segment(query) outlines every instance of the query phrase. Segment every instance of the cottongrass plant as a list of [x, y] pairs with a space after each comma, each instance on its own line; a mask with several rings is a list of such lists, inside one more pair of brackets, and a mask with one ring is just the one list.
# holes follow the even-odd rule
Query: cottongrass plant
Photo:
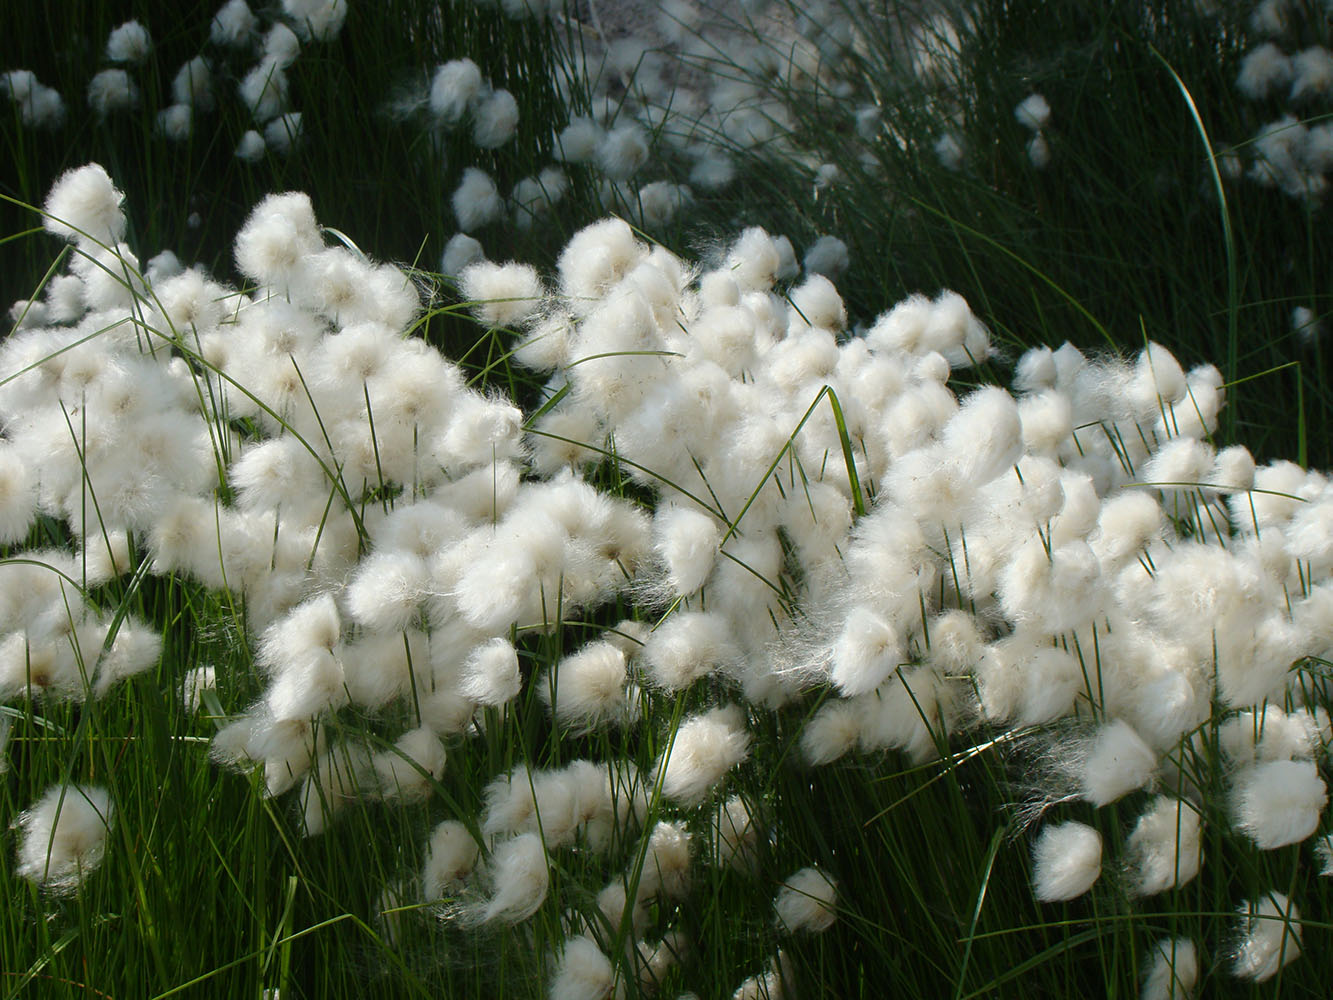
[[[769, 997], [838, 978], [841, 962], [816, 943], [854, 917], [873, 926], [884, 897], [856, 879], [858, 848], [829, 832], [812, 843], [791, 814], [890, 752], [950, 779], [988, 748], [1010, 746], [1028, 769], [1017, 821], [978, 831], [986, 867], [1030, 864], [1032, 908], [1069, 905], [1180, 929], [1160, 942], [1114, 933], [1155, 997], [1203, 977], [1267, 981], [1297, 957], [1320, 892], [1300, 888], [1305, 862], [1288, 853], [1318, 832], [1328, 795], [1321, 767], [1330, 727], [1321, 670], [1331, 646], [1325, 476], [1209, 443], [1226, 399], [1220, 374], [1208, 364], [1187, 371], [1158, 343], [1128, 361], [1037, 347], [1018, 360], [1013, 392], [989, 385], [958, 395], [955, 378], [991, 357], [990, 333], [958, 295], [912, 296], [858, 329], [826, 276], [790, 279], [788, 245], [752, 228], [707, 262], [690, 264], [611, 218], [578, 233], [546, 279], [525, 264], [472, 263], [459, 280], [481, 325], [514, 330], [509, 362], [539, 385], [531, 412], [470, 386], [462, 370], [420, 339], [422, 296], [406, 272], [327, 241], [304, 194], [269, 195], [255, 207], [234, 243], [242, 290], [160, 255], [142, 268], [127, 245], [123, 196], [99, 165], [64, 175], [45, 203], [44, 226], [69, 244], [70, 265], [14, 311], [16, 330], [3, 347], [7, 541], [5, 695], [25, 719], [118, 696], [158, 699], [164, 689], [212, 717], [211, 758], [240, 771], [294, 833], [371, 853], [386, 836], [412, 865], [383, 871], [374, 936], [386, 950], [433, 927], [453, 954], [474, 954], [506, 926], [526, 953], [509, 988], [572, 998], [697, 990]], [[112, 796], [68, 777], [22, 815], [18, 873], [41, 886], [94, 892], [106, 837], [143, 835]], [[231, 655], [182, 674], [162, 654], [188, 640], [135, 595], [156, 586], [189, 594], [190, 619], [229, 636]], [[1243, 896], [1225, 866], [1198, 903], [1191, 893], [1218, 864], [1247, 872]], [[416, 818], [372, 834], [367, 811]], [[108, 763], [95, 754], [74, 765], [94, 778]], [[984, 879], [968, 932], [975, 935], [987, 904]]]

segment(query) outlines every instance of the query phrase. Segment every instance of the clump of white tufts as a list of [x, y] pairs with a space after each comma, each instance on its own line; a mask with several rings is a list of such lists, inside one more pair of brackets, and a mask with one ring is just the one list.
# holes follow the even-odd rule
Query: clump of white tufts
[[499, 636], [477, 647], [468, 657], [463, 667], [460, 691], [466, 697], [479, 704], [495, 706], [503, 705], [519, 694], [522, 681], [516, 649], [505, 639]]
[[698, 679], [739, 660], [740, 651], [733, 642], [731, 623], [724, 615], [708, 612], [677, 612], [658, 626], [647, 639], [641, 655], [652, 683], [666, 691], [681, 691]]
[[503, 200], [493, 180], [481, 169], [469, 166], [464, 171], [459, 185], [451, 196], [451, 203], [460, 228], [465, 234], [500, 218], [504, 210]]
[[497, 845], [491, 855], [490, 869], [495, 891], [480, 912], [480, 918], [485, 922], [496, 920], [506, 923], [518, 923], [534, 914], [545, 899], [549, 887], [550, 873], [546, 853], [538, 833], [524, 833]]
[[595, 153], [597, 165], [608, 178], [618, 181], [627, 180], [648, 160], [649, 148], [647, 137], [642, 128], [632, 122], [618, 126], [602, 136]]
[[536, 270], [530, 266], [511, 262], [503, 264], [480, 261], [467, 266], [459, 275], [460, 291], [465, 300], [470, 300], [474, 314], [487, 325], [493, 327], [514, 327], [530, 318], [541, 305], [543, 290]]
[[507, 89], [497, 89], [478, 101], [473, 108], [473, 142], [483, 149], [495, 149], [510, 141], [516, 133], [519, 121], [519, 109], [515, 98]]
[[450, 61], [438, 67], [433, 77], [429, 97], [429, 106], [433, 114], [445, 123], [454, 123], [461, 119], [471, 105], [477, 100], [483, 89], [483, 78], [479, 67], [470, 59], [464, 58]]
[[866, 694], [883, 684], [906, 657], [902, 636], [893, 625], [869, 608], [857, 606], [848, 616], [831, 652], [831, 680], [847, 696]]
[[1044, 827], [1033, 849], [1033, 888], [1035, 897], [1042, 902], [1057, 902], [1073, 899], [1087, 892], [1101, 874], [1102, 840], [1100, 833], [1090, 826], [1074, 821]]
[[549, 990], [550, 1000], [606, 1000], [617, 993], [618, 979], [614, 966], [593, 940], [582, 935], [567, 939], [561, 952]]
[[105, 49], [106, 58], [111, 62], [133, 64], [142, 63], [152, 51], [152, 39], [147, 29], [137, 19], [123, 23], [111, 31]]
[[44, 204], [43, 226], [46, 230], [71, 242], [87, 240], [114, 245], [125, 236], [126, 219], [121, 207], [125, 196], [116, 187], [103, 167], [94, 163], [64, 172], [51, 189]]
[[229, 0], [215, 14], [210, 25], [210, 38], [214, 44], [227, 47], [241, 47], [248, 43], [257, 23], [254, 15], [245, 0]]
[[1033, 93], [1026, 98], [1015, 108], [1014, 115], [1019, 124], [1030, 131], [1038, 132], [1044, 128], [1050, 120], [1051, 110], [1049, 103], [1040, 93]]
[[825, 235], [816, 240], [808, 249], [803, 259], [803, 266], [807, 273], [824, 275], [832, 280], [844, 272], [850, 264], [850, 257], [847, 245], [842, 240], [830, 235]]
[[479, 846], [465, 825], [455, 820], [448, 820], [439, 824], [432, 833], [427, 848], [427, 857], [422, 876], [423, 897], [427, 900], [434, 900], [459, 890], [476, 865], [479, 855]]
[[236, 238], [235, 255], [237, 267], [245, 276], [259, 283], [285, 287], [306, 260], [323, 249], [323, 243], [310, 199], [304, 193], [269, 194], [252, 211]]
[[663, 795], [687, 809], [702, 802], [721, 781], [727, 772], [745, 760], [749, 752], [749, 738], [740, 709], [735, 706], [722, 706], [686, 720], [678, 729], [668, 749], [658, 761], [655, 779], [660, 776]]
[[775, 901], [776, 920], [779, 927], [789, 933], [803, 932], [820, 933], [831, 927], [836, 917], [835, 903], [837, 895], [836, 880], [816, 867], [805, 867], [784, 880]]
[[1232, 971], [1238, 977], [1263, 983], [1272, 978], [1278, 970], [1300, 956], [1302, 935], [1299, 911], [1286, 895], [1273, 891], [1258, 899], [1249, 901], [1240, 908], [1239, 938], [1231, 965]]
[[76, 785], [51, 787], [39, 801], [21, 814], [17, 823], [20, 832], [16, 870], [20, 876], [46, 889], [56, 892], [72, 892], [102, 861], [113, 813], [110, 795], [104, 788]]
[[576, 652], [560, 660], [553, 677], [547, 677], [537, 691], [558, 722], [576, 732], [590, 730], [600, 725], [627, 721], [633, 713], [629, 699], [626, 651], [607, 641], [588, 643]]
[[1115, 720], [1101, 728], [1092, 742], [1085, 759], [1079, 768], [1079, 780], [1082, 797], [1097, 807], [1108, 804], [1136, 789], [1146, 786], [1152, 781], [1157, 769], [1157, 755], [1130, 725], [1122, 720]]
[[691, 595], [703, 586], [715, 563], [722, 534], [720, 525], [715, 517], [697, 509], [668, 504], [658, 507], [653, 520], [654, 549], [665, 565], [667, 572], [666, 583], [673, 593], [683, 597]]
[[1141, 994], [1141, 1000], [1184, 1000], [1193, 995], [1199, 976], [1199, 960], [1196, 945], [1187, 938], [1163, 938], [1153, 944], [1149, 953], [1151, 960]]
[[442, 254], [440, 267], [443, 274], [453, 277], [459, 276], [468, 266], [486, 259], [482, 243], [465, 233], [460, 232], [453, 235], [448, 241]]
[[1260, 849], [1268, 850], [1303, 841], [1314, 833], [1327, 800], [1327, 790], [1314, 762], [1307, 760], [1277, 760], [1263, 762], [1244, 768], [1233, 777], [1231, 801], [1234, 822]]
[[1136, 892], [1145, 895], [1156, 894], [1184, 884], [1196, 876], [1202, 864], [1201, 819], [1199, 812], [1188, 803], [1178, 799], [1158, 797], [1135, 825], [1126, 844], [1132, 868], [1131, 879]]

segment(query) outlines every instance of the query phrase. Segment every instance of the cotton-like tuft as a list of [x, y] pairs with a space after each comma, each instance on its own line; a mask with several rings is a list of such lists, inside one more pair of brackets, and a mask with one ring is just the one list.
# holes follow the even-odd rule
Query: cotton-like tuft
[[1090, 746], [1086, 758], [1081, 764], [1078, 771], [1081, 796], [1097, 807], [1111, 803], [1128, 793], [1149, 784], [1156, 773], [1158, 761], [1156, 754], [1129, 724], [1121, 720], [1115, 720], [1101, 727]]
[[517, 696], [521, 689], [522, 678], [515, 649], [505, 638], [497, 637], [477, 647], [468, 657], [463, 666], [460, 690], [462, 695], [482, 705], [500, 706]]
[[602, 136], [595, 154], [596, 164], [605, 176], [616, 181], [626, 180], [648, 161], [649, 153], [648, 139], [642, 128], [632, 122], [618, 126]]
[[1202, 864], [1201, 819], [1199, 812], [1186, 801], [1159, 796], [1139, 819], [1130, 834], [1126, 846], [1131, 865], [1131, 878], [1135, 891], [1143, 895], [1156, 894], [1185, 884], [1197, 875]]
[[557, 136], [557, 157], [567, 163], [587, 163], [595, 157], [603, 135], [601, 127], [591, 119], [583, 117], [575, 117]]
[[640, 654], [651, 683], [664, 690], [674, 692], [687, 688], [696, 680], [739, 661], [741, 653], [733, 641], [733, 630], [726, 616], [710, 612], [677, 612], [663, 622], [650, 634]]
[[1196, 945], [1187, 938], [1163, 938], [1154, 943], [1149, 950], [1148, 957], [1150, 961], [1141, 994], [1141, 1000], [1185, 1000], [1193, 996], [1199, 975], [1199, 959]]
[[1093, 828], [1074, 820], [1044, 827], [1033, 848], [1033, 888], [1035, 897], [1042, 902], [1057, 902], [1071, 900], [1087, 892], [1101, 874], [1102, 836]]
[[323, 42], [330, 42], [340, 34], [348, 12], [348, 0], [282, 0], [282, 7], [290, 22], [302, 38]]
[[261, 125], [281, 114], [287, 106], [289, 83], [285, 70], [274, 60], [266, 58], [250, 70], [238, 85], [238, 95], [249, 110], [255, 122]]
[[1236, 80], [1237, 89], [1246, 97], [1252, 100], [1262, 100], [1274, 90], [1285, 87], [1291, 82], [1293, 75], [1292, 59], [1272, 42], [1266, 42], [1249, 51], [1242, 59], [1240, 71]]
[[477, 842], [464, 824], [456, 820], [446, 820], [438, 825], [432, 833], [427, 846], [427, 858], [422, 875], [423, 896], [427, 900], [434, 900], [459, 890], [476, 865], [480, 852]]
[[820, 236], [808, 249], [803, 259], [803, 266], [808, 274], [818, 274], [834, 279], [844, 272], [851, 263], [847, 245], [842, 240], [830, 235]]
[[473, 109], [473, 142], [482, 149], [495, 149], [510, 141], [516, 133], [520, 115], [516, 99], [507, 89], [497, 89], [477, 102]]
[[101, 864], [113, 815], [111, 797], [106, 789], [91, 786], [68, 785], [51, 787], [40, 800], [22, 813], [17, 822], [20, 833], [15, 870], [22, 877], [44, 888], [58, 893], [71, 892]]
[[1278, 760], [1255, 764], [1240, 770], [1232, 779], [1231, 804], [1234, 823], [1262, 850], [1270, 850], [1305, 840], [1316, 831], [1320, 815], [1327, 802], [1327, 788], [1313, 760]]
[[126, 219], [122, 209], [123, 193], [117, 189], [106, 171], [98, 164], [93, 163], [64, 172], [52, 187], [43, 206], [43, 226], [49, 232], [75, 243], [88, 239], [104, 244], [115, 245], [125, 236]]
[[479, 241], [465, 233], [460, 232], [453, 235], [447, 243], [441, 259], [440, 269], [443, 274], [454, 277], [459, 276], [468, 266], [486, 259], [482, 245]]
[[690, 718], [680, 725], [669, 748], [657, 764], [663, 795], [685, 808], [692, 808], [702, 802], [721, 781], [727, 772], [745, 760], [749, 753], [749, 739], [740, 710], [735, 706], [723, 706]]
[[1051, 114], [1051, 108], [1044, 96], [1038, 93], [1033, 93], [1026, 98], [1015, 108], [1014, 115], [1019, 124], [1033, 132], [1039, 132], [1048, 124]]
[[582, 731], [627, 720], [632, 710], [627, 688], [628, 674], [625, 652], [609, 641], [592, 642], [559, 661], [554, 677], [546, 677], [539, 685], [538, 692], [558, 722], [574, 731]]
[[138, 20], [131, 20], [120, 25], [111, 31], [106, 45], [105, 54], [108, 61], [115, 63], [137, 64], [143, 62], [152, 51], [152, 39], [147, 29]]
[[248, 43], [256, 26], [256, 19], [245, 0], [229, 0], [215, 14], [210, 25], [210, 38], [214, 44], [227, 47], [240, 47]]
[[1239, 938], [1231, 965], [1232, 973], [1240, 978], [1261, 982], [1271, 979], [1279, 969], [1299, 957], [1302, 951], [1302, 928], [1299, 911], [1286, 895], [1275, 890], [1258, 899], [1250, 900], [1240, 908]]
[[438, 67], [433, 77], [429, 97], [429, 105], [432, 113], [442, 121], [451, 124], [459, 121], [481, 94], [484, 86], [483, 78], [479, 67], [471, 59], [464, 58], [450, 61]]
[[245, 163], [255, 163], [262, 159], [267, 149], [263, 136], [257, 131], [252, 129], [246, 131], [242, 136], [234, 152], [235, 157]]
[[721, 527], [714, 516], [697, 509], [662, 503], [655, 513], [653, 522], [654, 548], [667, 570], [667, 584], [675, 595], [688, 596], [694, 593], [704, 584], [716, 561], [721, 535]]
[[549, 990], [550, 1000], [606, 1000], [617, 993], [618, 979], [614, 966], [590, 938], [581, 935], [567, 939], [561, 952]]
[[504, 209], [504, 203], [494, 182], [485, 172], [478, 168], [469, 167], [464, 170], [460, 183], [451, 196], [451, 203], [461, 232], [468, 233], [500, 218]]
[[235, 247], [236, 265], [243, 275], [259, 283], [285, 286], [296, 274], [307, 258], [323, 250], [323, 242], [310, 199], [302, 192], [267, 195], [252, 211], [237, 236]]
[[496, 921], [512, 924], [527, 919], [539, 909], [548, 891], [550, 875], [546, 853], [538, 833], [525, 833], [500, 843], [494, 849], [491, 856], [490, 870], [494, 885], [494, 893], [479, 913], [484, 922]]
[[803, 932], [820, 933], [831, 927], [836, 917], [837, 882], [831, 877], [816, 867], [806, 867], [785, 879], [774, 902], [778, 927], [789, 933]]
[[542, 285], [535, 269], [530, 266], [511, 262], [502, 264], [480, 261], [467, 266], [459, 276], [460, 292], [464, 299], [470, 300], [474, 314], [490, 327], [515, 327], [531, 317], [541, 305], [543, 293]]
[[848, 616], [830, 654], [831, 680], [845, 696], [854, 696], [868, 693], [883, 684], [898, 666], [907, 660], [903, 639], [893, 625], [869, 608], [858, 605]]

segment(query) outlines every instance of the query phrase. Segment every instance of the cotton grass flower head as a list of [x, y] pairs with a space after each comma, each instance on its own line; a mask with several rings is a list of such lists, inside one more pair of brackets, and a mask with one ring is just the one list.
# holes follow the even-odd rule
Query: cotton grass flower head
[[468, 233], [500, 218], [504, 210], [503, 200], [492, 178], [479, 168], [469, 167], [464, 170], [459, 185], [451, 195], [451, 203], [461, 232]]
[[1100, 833], [1088, 825], [1074, 821], [1045, 826], [1038, 837], [1033, 850], [1033, 891], [1036, 898], [1043, 902], [1060, 902], [1073, 899], [1087, 892], [1101, 875], [1102, 838]]
[[749, 753], [750, 738], [744, 726], [743, 716], [736, 705], [717, 707], [682, 723], [657, 766], [663, 794], [686, 809], [701, 803], [718, 785], [727, 772], [745, 760]]
[[798, 871], [784, 880], [775, 901], [775, 914], [778, 927], [788, 933], [808, 932], [820, 933], [831, 927], [836, 917], [837, 884], [831, 877], [816, 867], [807, 867]]
[[557, 963], [548, 994], [551, 1000], [604, 1000], [624, 994], [624, 986], [610, 960], [590, 937], [579, 935], [566, 940]]
[[1187, 938], [1163, 938], [1153, 944], [1149, 950], [1150, 961], [1141, 994], [1142, 1000], [1184, 1000], [1193, 995], [1199, 976], [1199, 958], [1196, 945]]
[[536, 833], [525, 833], [499, 843], [492, 852], [488, 870], [494, 889], [490, 899], [482, 906], [477, 915], [484, 922], [518, 923], [533, 915], [545, 900], [549, 886], [550, 874], [546, 852], [540, 835]]
[[542, 304], [544, 290], [536, 271], [531, 266], [515, 263], [496, 264], [486, 261], [478, 261], [465, 268], [459, 275], [460, 292], [463, 298], [472, 302], [474, 314], [490, 327], [515, 327], [531, 317]]
[[509, 142], [514, 136], [518, 127], [520, 114], [516, 99], [507, 89], [496, 89], [476, 102], [473, 108], [473, 142], [482, 149], [495, 149]]
[[1300, 957], [1302, 950], [1302, 926], [1299, 911], [1286, 895], [1275, 890], [1241, 905], [1237, 944], [1234, 949], [1231, 970], [1236, 977], [1264, 983], [1273, 977], [1282, 967]]
[[51, 787], [39, 801], [21, 814], [18, 821], [20, 833], [16, 869], [19, 875], [45, 889], [58, 893], [73, 892], [101, 863], [113, 816], [112, 802], [108, 790], [94, 786], [68, 785]]
[[72, 242], [79, 242], [86, 239], [114, 245], [124, 237], [127, 223], [122, 207], [125, 195], [118, 190], [105, 170], [99, 164], [90, 164], [64, 172], [52, 187], [43, 206], [43, 226], [50, 232]]
[[1327, 800], [1327, 788], [1313, 761], [1276, 760], [1254, 764], [1233, 775], [1231, 801], [1234, 824], [1262, 850], [1270, 850], [1305, 840], [1314, 833]]

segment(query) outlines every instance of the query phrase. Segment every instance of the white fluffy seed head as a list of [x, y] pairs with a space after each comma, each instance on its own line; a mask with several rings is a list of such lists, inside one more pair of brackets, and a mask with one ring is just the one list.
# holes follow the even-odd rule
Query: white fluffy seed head
[[1019, 124], [1033, 132], [1043, 129], [1049, 121], [1051, 113], [1051, 108], [1044, 96], [1039, 93], [1033, 93], [1023, 100], [1015, 109], [1014, 115]]
[[237, 268], [247, 277], [259, 283], [285, 287], [308, 258], [323, 250], [323, 243], [310, 199], [305, 193], [291, 192], [267, 195], [252, 211], [237, 237], [235, 251]]
[[519, 694], [522, 681], [516, 650], [505, 638], [497, 637], [477, 647], [468, 657], [463, 668], [460, 690], [464, 696], [479, 704], [495, 706], [503, 705]]
[[1270, 850], [1302, 841], [1314, 833], [1327, 800], [1327, 788], [1313, 761], [1276, 760], [1259, 763], [1242, 769], [1233, 777], [1231, 799], [1233, 821], [1261, 850]]
[[17, 822], [20, 832], [16, 870], [20, 876], [46, 889], [57, 892], [71, 892], [101, 864], [113, 814], [111, 799], [107, 789], [78, 785], [51, 787], [39, 801], [22, 813]]
[[504, 202], [493, 179], [479, 168], [469, 167], [464, 170], [459, 185], [451, 195], [451, 203], [460, 228], [464, 233], [468, 233], [500, 218], [504, 210]]
[[1153, 895], [1185, 884], [1198, 874], [1202, 863], [1201, 820], [1200, 813], [1187, 802], [1163, 796], [1156, 799], [1134, 826], [1126, 845], [1131, 862], [1131, 879], [1135, 892], [1144, 895]]
[[531, 317], [541, 305], [543, 293], [542, 284], [535, 269], [530, 266], [512, 262], [497, 264], [486, 261], [478, 261], [466, 267], [459, 275], [460, 291], [464, 299], [471, 301], [474, 314], [490, 327], [515, 327]]
[[749, 736], [740, 710], [735, 706], [723, 706], [693, 717], [682, 723], [676, 733], [669, 752], [658, 761], [657, 773], [661, 780], [663, 795], [686, 808], [692, 808], [702, 802], [721, 781], [728, 771], [745, 760], [749, 753]]
[[1157, 769], [1157, 755], [1129, 724], [1120, 719], [1101, 727], [1092, 742], [1085, 759], [1079, 768], [1080, 790], [1083, 798], [1099, 808], [1138, 788], [1144, 787], [1152, 781]]
[[858, 605], [848, 616], [831, 650], [831, 680], [845, 696], [854, 696], [868, 693], [883, 684], [906, 657], [903, 637], [893, 625], [870, 608]]
[[473, 139], [476, 145], [484, 149], [495, 149], [510, 141], [516, 133], [519, 121], [519, 109], [515, 98], [507, 89], [496, 89], [474, 105]]
[[479, 846], [465, 825], [457, 820], [448, 820], [439, 824], [432, 833], [427, 848], [427, 858], [422, 875], [423, 896], [427, 900], [435, 900], [458, 890], [473, 870], [479, 856]]
[[433, 77], [429, 97], [429, 105], [432, 113], [445, 124], [456, 123], [481, 94], [484, 84], [480, 68], [471, 59], [464, 58], [450, 61], [438, 67]]
[[1193, 942], [1185, 938], [1164, 938], [1154, 943], [1149, 952], [1150, 962], [1141, 994], [1141, 1000], [1182, 1000], [1193, 995], [1199, 976], [1199, 960], [1197, 948]]
[[478, 914], [483, 922], [497, 921], [512, 924], [525, 920], [539, 909], [548, 891], [550, 875], [546, 853], [540, 835], [535, 833], [525, 833], [498, 844], [492, 852], [490, 870], [494, 883], [494, 893]]
[[117, 189], [105, 169], [98, 164], [93, 163], [64, 172], [52, 188], [44, 205], [43, 227], [49, 232], [75, 243], [88, 239], [115, 246], [125, 235], [126, 219], [122, 209], [123, 193]]
[[118, 63], [137, 64], [143, 62], [152, 51], [152, 39], [147, 29], [138, 20], [131, 20], [120, 25], [111, 31], [106, 46], [105, 53], [108, 61]]
[[1261, 982], [1271, 979], [1279, 969], [1299, 957], [1302, 951], [1302, 928], [1299, 912], [1293, 902], [1283, 893], [1273, 891], [1258, 899], [1250, 900], [1239, 909], [1240, 923], [1238, 937], [1231, 966], [1233, 974], [1240, 978]]
[[566, 940], [549, 987], [549, 997], [553, 1000], [608, 1000], [616, 991], [618, 980], [614, 966], [593, 940], [580, 934]]
[[697, 509], [664, 503], [658, 508], [653, 521], [654, 549], [665, 565], [667, 572], [667, 584], [675, 595], [689, 596], [703, 586], [715, 563], [721, 536], [721, 528], [715, 517]]
[[698, 679], [737, 662], [741, 655], [733, 640], [733, 626], [727, 618], [716, 612], [676, 612], [655, 629], [648, 637], [640, 655], [652, 683], [663, 690], [675, 692], [685, 689]]
[[626, 652], [609, 641], [591, 643], [559, 661], [554, 678], [547, 677], [539, 685], [538, 693], [551, 710], [557, 722], [576, 731], [591, 729], [601, 724], [618, 722], [627, 717], [629, 706], [626, 687], [628, 680]]
[[788, 933], [806, 932], [819, 933], [831, 927], [836, 917], [835, 907], [837, 894], [836, 881], [817, 867], [806, 867], [784, 880], [775, 901], [776, 920], [779, 927]]
[[1101, 872], [1102, 840], [1100, 833], [1090, 826], [1074, 821], [1044, 827], [1033, 848], [1033, 888], [1035, 897], [1042, 902], [1057, 902], [1073, 899], [1087, 892], [1097, 880]]

